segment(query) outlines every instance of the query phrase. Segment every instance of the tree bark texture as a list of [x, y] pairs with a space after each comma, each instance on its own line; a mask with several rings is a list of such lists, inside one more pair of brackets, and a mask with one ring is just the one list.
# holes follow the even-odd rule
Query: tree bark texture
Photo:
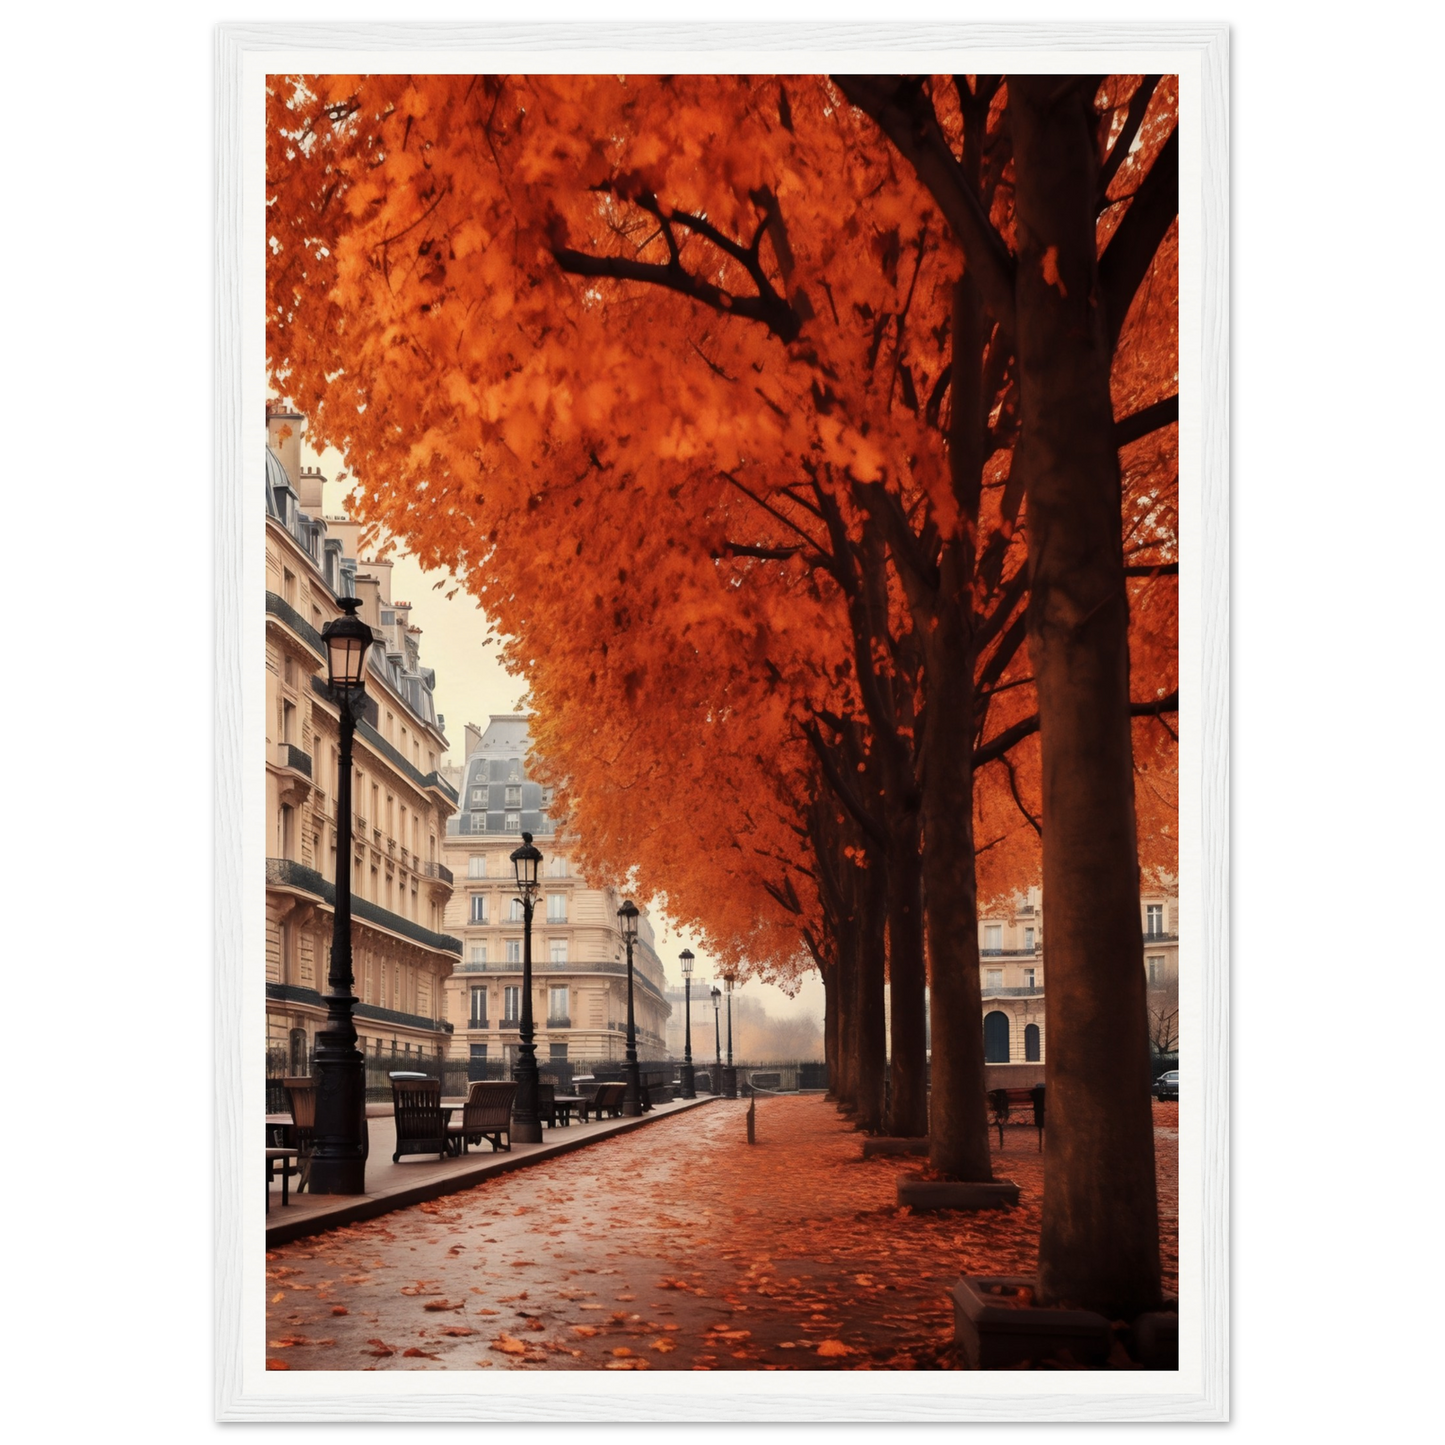
[[1128, 608], [1122, 558], [1119, 474], [1109, 382], [1110, 356], [1095, 243], [1095, 127], [1088, 84], [1055, 76], [1011, 76], [1009, 82], [1015, 159], [1018, 246], [1016, 320], [1022, 431], [1014, 463], [1024, 475], [1030, 578], [1028, 645], [1037, 686], [1042, 755], [1043, 880], [1048, 948], [1048, 996], [1046, 1176], [1039, 1258], [1040, 1300], [1082, 1306], [1125, 1320], [1160, 1302], [1160, 1270], [1129, 706]]
[[856, 973], [855, 1025], [857, 1044], [853, 1061], [855, 1122], [866, 1133], [881, 1133], [885, 1124], [884, 1102], [887, 1043], [884, 1008], [886, 936], [888, 920], [888, 891], [886, 867], [882, 860], [870, 858], [870, 867], [857, 871], [860, 896], [858, 914], [860, 921]]

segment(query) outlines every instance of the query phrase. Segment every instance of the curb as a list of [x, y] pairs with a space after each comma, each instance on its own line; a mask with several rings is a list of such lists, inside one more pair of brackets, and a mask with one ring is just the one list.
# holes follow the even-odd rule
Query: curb
[[719, 1096], [709, 1096], [687, 1101], [664, 1115], [649, 1115], [612, 1121], [616, 1126], [604, 1132], [570, 1140], [564, 1138], [524, 1154], [506, 1153], [484, 1156], [475, 1168], [383, 1195], [363, 1195], [321, 1213], [294, 1220], [280, 1219], [267, 1225], [265, 1243], [267, 1249], [469, 1189], [490, 1178], [570, 1153], [714, 1102]]

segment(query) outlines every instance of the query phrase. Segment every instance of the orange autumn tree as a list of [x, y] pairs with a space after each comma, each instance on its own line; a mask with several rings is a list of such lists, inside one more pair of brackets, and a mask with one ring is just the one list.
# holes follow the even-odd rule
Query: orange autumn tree
[[[895, 1129], [922, 1133], [923, 893], [934, 988], [934, 1162], [962, 1177], [989, 1177], [981, 1098], [973, 822], [976, 768], [1026, 811], [1031, 721], [1022, 619], [1031, 581], [1023, 566], [1024, 490], [1010, 460], [1029, 409], [1019, 394], [1011, 282], [1014, 176], [1008, 86], [995, 77], [923, 80], [865, 94], [846, 79], [328, 78], [273, 90], [270, 173], [269, 341], [276, 380], [362, 473], [365, 505], [423, 559], [457, 568], [519, 639], [515, 614], [544, 615], [543, 599], [515, 587], [523, 548], [565, 567], [617, 652], [645, 659], [648, 639], [631, 636], [617, 555], [585, 557], [590, 530], [567, 549], [557, 509], [596, 521], [616, 505], [647, 521], [627, 534], [630, 573], [681, 599], [713, 595], [697, 573], [727, 563], [731, 603], [756, 606], [756, 576], [789, 567], [831, 581], [841, 622], [796, 651], [828, 658], [842, 641], [859, 705], [840, 713], [811, 683], [796, 688], [789, 714], [861, 830], [871, 813], [837, 764], [851, 734], [870, 790], [885, 801], [874, 844], [887, 873], [889, 941], [894, 983]], [[1150, 379], [1169, 372], [1133, 297], [1159, 270], [1157, 158], [1168, 152], [1172, 98], [1156, 77], [1119, 77], [1100, 90], [1100, 191], [1115, 353]], [[1133, 697], [1140, 715], [1160, 716], [1171, 705], [1167, 655], [1164, 670]], [[1167, 395], [1117, 420], [1143, 437], [1169, 422]], [[1132, 184], [1124, 221], [1111, 230], [1108, 188]], [[894, 123], [923, 97], [934, 128]], [[753, 519], [718, 501], [718, 487], [752, 500]], [[869, 108], [873, 122], [840, 102], [843, 92]], [[914, 168], [897, 165], [881, 129]], [[521, 663], [546, 668], [541, 648]]]

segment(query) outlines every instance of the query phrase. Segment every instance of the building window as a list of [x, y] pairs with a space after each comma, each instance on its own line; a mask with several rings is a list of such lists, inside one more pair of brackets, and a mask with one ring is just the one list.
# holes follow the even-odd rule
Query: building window
[[471, 1044], [469, 1054], [468, 1081], [485, 1079], [487, 1075], [487, 1044]]
[[473, 945], [471, 949], [471, 962], [474, 964], [485, 965], [487, 961], [487, 948], [485, 944]]
[[569, 1020], [569, 991], [567, 987], [549, 987], [548, 996], [548, 1016], [549, 1026], [555, 1020]]
[[519, 782], [521, 779], [521, 767], [519, 759], [514, 759], [510, 761], [507, 776], [509, 781], [514, 781]]
[[1155, 936], [1162, 935], [1164, 931], [1163, 922], [1163, 906], [1158, 904], [1148, 904], [1146, 910], [1146, 931], [1148, 935]]
[[474, 924], [485, 924], [487, 920], [487, 895], [473, 892], [470, 896], [470, 922]]
[[504, 813], [504, 831], [510, 833], [519, 833], [521, 830], [521, 821], [519, 813], [511, 812]]
[[522, 960], [522, 939], [508, 939], [506, 943], [506, 962], [520, 964]]
[[1008, 1017], [1002, 1011], [994, 1010], [985, 1015], [984, 1026], [985, 1063], [1010, 1063], [1010, 1031]]
[[552, 939], [549, 944], [550, 954], [550, 961], [554, 964], [566, 964], [568, 957], [568, 944], [566, 939]]
[[555, 924], [565, 923], [567, 919], [567, 900], [564, 894], [549, 894], [547, 898], [546, 911], [546, 919], [548, 923]]
[[520, 899], [513, 898], [510, 903], [509, 921], [514, 922], [520, 922], [524, 920], [524, 905]]
[[471, 803], [475, 806], [484, 806], [486, 801], [486, 789], [482, 787], [476, 787], [471, 790]]
[[985, 925], [984, 934], [984, 952], [1000, 952], [1002, 948], [1002, 926], [995, 924]]
[[505, 795], [505, 807], [519, 809], [522, 804], [521, 789], [520, 785], [506, 786]]
[[519, 986], [505, 986], [504, 991], [504, 1022], [514, 1024], [519, 1022], [520, 1016], [521, 990]]
[[290, 1047], [290, 1068], [292, 1076], [300, 1076], [308, 1074], [308, 1052], [306, 1031], [302, 1028], [291, 1030], [289, 1035]]
[[992, 968], [985, 970], [985, 978], [984, 987], [988, 990], [996, 990], [1001, 988], [1003, 975], [1001, 969]]
[[470, 826], [470, 832], [475, 835], [476, 834], [486, 833], [486, 814], [483, 812], [473, 812], [470, 816], [471, 821]]
[[483, 987], [475, 987], [470, 990], [470, 1028], [485, 1028], [487, 1024], [487, 990]]
[[1162, 957], [1150, 957], [1146, 959], [1148, 983], [1152, 987], [1158, 987], [1164, 985], [1164, 969], [1165, 961]]
[[550, 1043], [549, 1048], [549, 1062], [566, 1062], [568, 1057], [568, 1044], [564, 1043]]
[[[297, 709], [293, 703], [283, 700], [282, 709], [282, 741], [289, 744], [297, 742], [296, 729], [296, 717]], [[288, 658], [288, 668], [291, 663]]]
[[1036, 970], [1030, 966], [1022, 970], [1023, 978], [1023, 986], [1029, 989], [1036, 988]]
[[486, 855], [470, 855], [468, 862], [468, 878], [486, 878]]
[[1041, 1058], [1041, 1039], [1039, 1026], [1031, 1023], [1025, 1026], [1024, 1033], [1025, 1062], [1039, 1062]]
[[566, 878], [568, 874], [568, 863], [566, 857], [554, 855], [549, 862], [549, 875], [556, 878]]
[[1024, 947], [1026, 951], [1032, 951], [1035, 946], [1035, 931], [1033, 927], [1026, 927], [1024, 931]]

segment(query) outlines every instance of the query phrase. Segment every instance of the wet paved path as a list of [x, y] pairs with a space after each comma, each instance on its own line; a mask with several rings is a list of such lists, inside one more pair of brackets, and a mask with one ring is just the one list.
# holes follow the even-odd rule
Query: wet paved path
[[[759, 1099], [756, 1146], [745, 1144], [745, 1103], [723, 1101], [437, 1200], [276, 1248], [267, 1254], [267, 1356], [274, 1369], [772, 1369], [952, 1367], [952, 1313], [947, 1291], [960, 1273], [1030, 1272], [1034, 1266], [1043, 1168], [1032, 1128], [1009, 1128], [994, 1171], [1021, 1184], [1022, 1204], [1009, 1212], [912, 1214], [895, 1206], [895, 1178], [924, 1161], [898, 1158], [860, 1159], [860, 1138], [819, 1095]], [[1172, 1288], [1177, 1251], [1172, 1222], [1177, 1214], [1177, 1105], [1155, 1105], [1166, 1271]]]

